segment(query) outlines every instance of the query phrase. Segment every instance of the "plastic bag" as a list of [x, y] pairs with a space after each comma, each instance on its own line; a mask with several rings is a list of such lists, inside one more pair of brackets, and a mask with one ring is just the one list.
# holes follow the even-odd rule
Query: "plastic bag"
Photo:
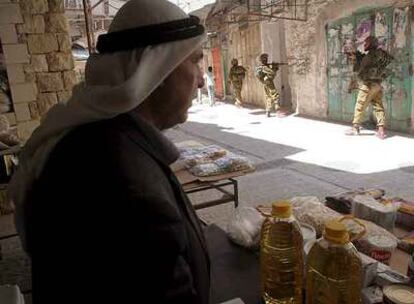
[[367, 220], [372, 222], [390, 231], [394, 229], [397, 216], [397, 211], [399, 207], [399, 203], [394, 203], [390, 200], [383, 200], [379, 201], [370, 196], [366, 195], [356, 195], [353, 200], [354, 202], [352, 210], [353, 215], [358, 218]]
[[227, 228], [227, 233], [229, 238], [235, 243], [244, 247], [248, 248], [255, 249], [259, 247], [260, 239], [260, 233], [262, 225], [264, 218], [255, 208], [251, 207], [237, 207], [231, 220]]
[[310, 225], [316, 229], [317, 238], [321, 237], [324, 230], [325, 224], [328, 220], [333, 220], [340, 217], [342, 215], [337, 212], [324, 205], [317, 197], [311, 196], [305, 196], [301, 197], [294, 197], [290, 199], [294, 215], [300, 223], [304, 223]]

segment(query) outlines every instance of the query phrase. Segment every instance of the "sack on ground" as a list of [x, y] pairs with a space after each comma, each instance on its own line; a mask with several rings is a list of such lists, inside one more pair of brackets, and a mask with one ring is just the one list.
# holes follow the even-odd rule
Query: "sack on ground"
[[255, 249], [259, 247], [260, 239], [260, 234], [261, 228], [264, 218], [255, 208], [249, 207], [237, 207], [230, 222], [228, 226], [227, 233], [229, 238], [235, 243], [244, 247], [248, 248]]

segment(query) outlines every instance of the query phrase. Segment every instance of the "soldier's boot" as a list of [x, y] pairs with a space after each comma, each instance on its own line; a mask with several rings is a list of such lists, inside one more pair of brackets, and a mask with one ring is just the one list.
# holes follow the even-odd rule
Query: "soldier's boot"
[[270, 111], [266, 111], [266, 116], [268, 117], [272, 116], [270, 114]]
[[378, 131], [377, 129], [376, 136], [381, 139], [382, 139], [382, 140], [386, 138], [386, 133], [385, 135], [384, 127], [382, 126], [378, 126]]
[[354, 124], [351, 129], [346, 130], [345, 135], [352, 136], [361, 134], [360, 133], [360, 129], [359, 125]]

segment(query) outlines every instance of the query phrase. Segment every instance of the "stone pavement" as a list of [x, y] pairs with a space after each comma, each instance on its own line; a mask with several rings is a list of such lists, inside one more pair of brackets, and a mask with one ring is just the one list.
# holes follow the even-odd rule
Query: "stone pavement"
[[[167, 136], [176, 142], [187, 140], [192, 140], [220, 145], [236, 153], [249, 157], [255, 164], [256, 172], [238, 178], [240, 200], [242, 204], [252, 206], [290, 197], [313, 195], [323, 199], [326, 195], [361, 187], [377, 187], [385, 189], [388, 196], [398, 196], [414, 201], [414, 187], [412, 187], [414, 175], [414, 138], [406, 134], [390, 133], [387, 139], [381, 140], [374, 136], [374, 131], [363, 130], [363, 136], [345, 136], [344, 132], [349, 126], [329, 122], [319, 121], [293, 116], [283, 118], [265, 117], [263, 109], [239, 108], [232, 105], [218, 102], [214, 107], [197, 103], [189, 110], [189, 118], [187, 122], [167, 132]], [[209, 223], [215, 223], [225, 229], [234, 209], [231, 203], [198, 211], [202, 219]], [[194, 204], [212, 197], [212, 192], [190, 196]]]

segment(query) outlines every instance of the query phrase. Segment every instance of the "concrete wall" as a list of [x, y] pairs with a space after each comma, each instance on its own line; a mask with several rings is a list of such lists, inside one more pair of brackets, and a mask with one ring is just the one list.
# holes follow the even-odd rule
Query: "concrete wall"
[[289, 76], [293, 103], [297, 105], [297, 112], [323, 118], [327, 117], [327, 75], [326, 71], [327, 65], [327, 55], [325, 31], [326, 24], [333, 21], [350, 15], [357, 10], [363, 8], [376, 8], [384, 6], [398, 5], [405, 6], [414, 4], [412, 0], [403, 0], [399, 1], [391, 0], [374, 0], [370, 1], [362, 0], [331, 0], [319, 1], [311, 0], [309, 3], [309, 9], [308, 22], [287, 21], [284, 23], [286, 36], [286, 42], [287, 56], [288, 60], [294, 63]]
[[[269, 61], [284, 63], [288, 62], [287, 60], [287, 56], [285, 38], [285, 31], [284, 22], [285, 21], [281, 20], [277, 22], [268, 23], [264, 22], [261, 23], [262, 51], [269, 54]], [[280, 100], [283, 106], [287, 108], [291, 108], [292, 103], [291, 96], [291, 91], [289, 81], [289, 71], [290, 67], [285, 65], [281, 65], [274, 82], [280, 94]]]

